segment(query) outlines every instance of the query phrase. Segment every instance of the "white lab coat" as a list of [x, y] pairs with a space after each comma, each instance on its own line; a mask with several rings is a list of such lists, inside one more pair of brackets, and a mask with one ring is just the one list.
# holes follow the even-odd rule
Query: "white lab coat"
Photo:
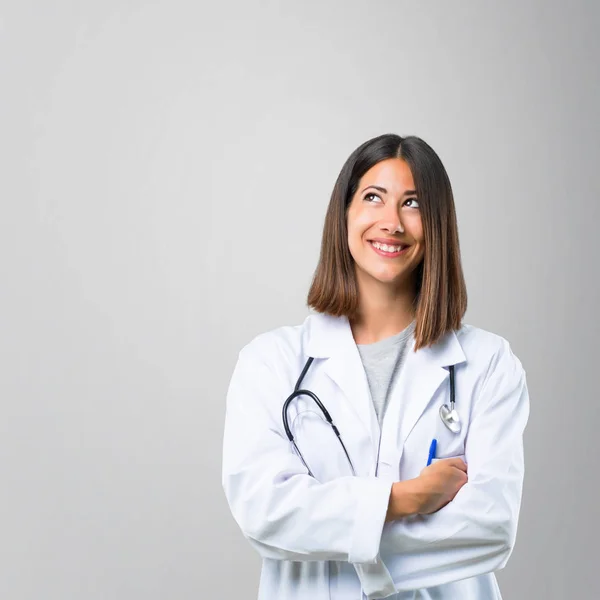
[[[241, 350], [228, 390], [223, 453], [223, 486], [232, 514], [247, 539], [263, 558], [258, 600], [344, 600], [365, 598], [476, 600], [501, 598], [493, 571], [504, 568], [515, 542], [524, 473], [522, 436], [530, 412], [525, 370], [503, 337], [466, 324], [433, 346], [415, 351], [413, 336], [399, 377], [393, 389], [380, 431], [365, 372], [347, 319], [312, 313], [301, 325], [283, 327], [257, 336]], [[437, 458], [461, 456], [467, 462], [469, 480], [451, 503], [434, 514], [384, 523], [392, 482], [417, 477], [426, 464], [431, 439], [438, 439]], [[311, 399], [303, 395], [291, 403], [288, 416], [296, 441], [315, 478], [310, 476], [284, 433], [281, 406], [292, 391], [309, 355], [315, 358], [301, 386], [317, 394], [338, 426], [358, 475], [354, 477], [336, 437]], [[455, 365], [456, 407], [464, 424], [460, 434], [452, 434], [440, 420], [439, 409], [450, 397], [448, 365]]]

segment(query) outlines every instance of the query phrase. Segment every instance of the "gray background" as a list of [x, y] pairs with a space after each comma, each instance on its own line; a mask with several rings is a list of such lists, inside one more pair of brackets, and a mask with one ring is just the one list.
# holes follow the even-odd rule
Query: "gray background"
[[526, 436], [526, 479], [517, 548], [499, 579], [506, 599], [598, 597], [598, 479], [598, 349], [599, 106], [600, 12], [594, 2], [279, 2], [228, 2], [5, 1], [0, 10], [0, 201], [0, 354], [0, 597], [7, 600], [255, 598], [259, 561], [231, 519], [219, 481], [225, 393], [239, 348], [261, 331], [301, 321], [307, 313], [304, 300], [318, 255], [322, 223], [334, 179], [349, 153], [364, 140], [384, 132], [420, 135], [438, 151], [453, 181], [470, 303], [466, 321], [507, 337], [526, 368], [533, 408]]

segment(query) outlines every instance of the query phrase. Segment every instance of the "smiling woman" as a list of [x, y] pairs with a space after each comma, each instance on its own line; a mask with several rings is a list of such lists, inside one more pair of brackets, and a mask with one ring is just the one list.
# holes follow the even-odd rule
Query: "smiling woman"
[[247, 539], [264, 559], [259, 594], [260, 600], [356, 600], [370, 598], [455, 600], [459, 598], [501, 599], [494, 572], [506, 565], [515, 542], [524, 471], [522, 438], [530, 409], [524, 369], [504, 338], [462, 322], [468, 301], [461, 263], [454, 201], [449, 178], [436, 152], [420, 138], [386, 134], [365, 142], [350, 155], [335, 182], [324, 224], [320, 257], [306, 301], [313, 311], [300, 326], [283, 326], [258, 336], [241, 349], [228, 391], [223, 452], [223, 487], [233, 515]]
[[[354, 151], [340, 172], [331, 197], [324, 225], [320, 258], [308, 296], [308, 305], [317, 311], [336, 316], [345, 316], [354, 321], [357, 330], [361, 330], [361, 293], [364, 313], [370, 310], [365, 304], [372, 295], [368, 290], [382, 284], [396, 293], [391, 303], [416, 307], [416, 349], [432, 344], [448, 331], [459, 327], [467, 306], [467, 292], [460, 259], [460, 250], [453, 194], [449, 178], [440, 158], [427, 143], [415, 136], [404, 137], [388, 134], [367, 141]], [[408, 246], [400, 252], [388, 253], [393, 244]], [[378, 256], [396, 260], [381, 261]]]

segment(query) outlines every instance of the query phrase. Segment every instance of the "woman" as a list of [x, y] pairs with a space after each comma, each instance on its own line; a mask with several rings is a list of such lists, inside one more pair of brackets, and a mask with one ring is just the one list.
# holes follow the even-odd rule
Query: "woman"
[[[242, 349], [229, 386], [224, 440], [223, 485], [232, 513], [244, 534], [263, 559], [259, 598], [265, 600], [390, 598], [394, 599], [501, 599], [493, 572], [505, 566], [515, 542], [524, 473], [522, 437], [530, 408], [524, 369], [504, 338], [462, 322], [467, 303], [451, 184], [439, 157], [422, 139], [389, 134], [369, 140], [355, 150], [344, 165], [334, 187], [324, 225], [320, 259], [307, 299], [314, 312], [301, 325], [284, 327], [259, 335]], [[339, 440], [315, 400], [320, 400], [341, 434]], [[317, 399], [306, 393], [292, 394], [295, 389], [309, 390]]]

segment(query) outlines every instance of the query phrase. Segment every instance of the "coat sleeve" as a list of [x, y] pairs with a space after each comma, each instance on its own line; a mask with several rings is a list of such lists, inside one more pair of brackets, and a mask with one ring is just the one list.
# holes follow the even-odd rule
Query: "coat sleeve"
[[508, 560], [515, 542], [521, 499], [524, 470], [523, 433], [529, 416], [529, 400], [525, 372], [519, 360], [511, 351], [507, 341], [503, 340], [502, 347], [493, 358], [478, 399], [473, 408], [465, 446], [466, 461], [468, 466], [468, 481], [461, 489], [453, 501], [432, 515], [418, 516], [386, 524], [381, 541], [381, 555], [398, 590], [408, 590], [431, 587], [475, 576], [503, 568]]
[[322, 484], [310, 476], [285, 435], [282, 423], [282, 405], [293, 389], [287, 389], [283, 367], [269, 366], [259, 355], [265, 354], [247, 346], [241, 351], [228, 389], [223, 444], [222, 483], [231, 512], [242, 532], [262, 557], [293, 561], [334, 560], [362, 563], [376, 563], [392, 484], [373, 477], [342, 477]]

